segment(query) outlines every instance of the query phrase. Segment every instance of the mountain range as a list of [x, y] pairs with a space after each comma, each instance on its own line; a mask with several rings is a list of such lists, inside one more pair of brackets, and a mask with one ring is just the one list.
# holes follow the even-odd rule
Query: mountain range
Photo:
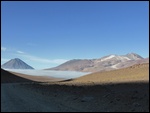
[[149, 58], [146, 58], [146, 59], [135, 53], [129, 53], [125, 55], [114, 55], [114, 54], [102, 57], [103, 58], [95, 59], [74, 59], [66, 62], [56, 67], [45, 69], [48, 70], [54, 70], [71, 71], [75, 71], [90, 72], [94, 72], [105, 71], [117, 69], [128, 67], [134, 65], [134, 64], [149, 63]]
[[34, 68], [30, 66], [23, 61], [18, 58], [13, 58], [15, 59], [12, 59], [2, 65], [1, 68], [8, 69], [34, 69]]
[[[107, 71], [112, 70], [119, 69], [131, 66], [136, 64], [149, 63], [149, 58], [144, 58], [139, 55], [135, 53], [129, 53], [125, 55], [117, 55], [113, 54], [109, 55], [96, 59], [74, 59], [66, 62], [56, 67], [45, 69], [46, 70], [52, 70], [69, 71], [73, 71], [90, 72], [96, 72]], [[18, 58], [14, 58], [7, 62], [2, 65], [1, 64], [1, 68], [8, 69], [35, 69]]]

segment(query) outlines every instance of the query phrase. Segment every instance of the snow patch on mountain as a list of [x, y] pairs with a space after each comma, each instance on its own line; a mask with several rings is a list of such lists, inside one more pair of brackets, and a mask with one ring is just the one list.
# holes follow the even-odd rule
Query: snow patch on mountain
[[116, 66], [120, 64], [121, 63], [117, 63], [119, 64], [112, 65], [111, 68], [120, 69]]
[[119, 60], [124, 61], [131, 60], [131, 59], [125, 56], [117, 56], [116, 58]]
[[101, 61], [105, 61], [114, 57], [115, 57], [115, 55], [111, 55], [105, 58], [102, 58]]

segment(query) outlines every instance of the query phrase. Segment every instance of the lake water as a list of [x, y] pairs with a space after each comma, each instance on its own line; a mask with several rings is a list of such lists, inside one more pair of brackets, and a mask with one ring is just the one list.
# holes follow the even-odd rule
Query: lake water
[[37, 70], [23, 69], [4, 69], [6, 70], [14, 72], [16, 72], [29, 75], [36, 76], [48, 76], [58, 78], [67, 78], [67, 79], [80, 77], [86, 75], [86, 74], [90, 74], [90, 72], [84, 72], [70, 71], [62, 71], [48, 70]]

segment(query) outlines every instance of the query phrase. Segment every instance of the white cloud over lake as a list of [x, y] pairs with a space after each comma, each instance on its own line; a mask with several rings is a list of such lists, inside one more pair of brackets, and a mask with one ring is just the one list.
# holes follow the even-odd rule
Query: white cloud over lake
[[58, 78], [67, 78], [68, 79], [80, 77], [84, 75], [91, 73], [89, 72], [83, 72], [69, 71], [61, 71], [47, 70], [38, 70], [24, 69], [6, 69], [8, 70], [20, 73], [26, 74], [30, 76], [30, 75], [37, 76], [44, 76], [42, 75], [47, 76]]

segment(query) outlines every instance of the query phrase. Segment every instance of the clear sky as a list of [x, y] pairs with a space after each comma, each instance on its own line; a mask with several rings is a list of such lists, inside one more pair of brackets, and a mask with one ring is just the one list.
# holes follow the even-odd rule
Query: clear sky
[[148, 1], [140, 2], [109, 2], [111, 1], [103, 2], [99, 1], [95, 2], [89, 1], [69, 1], [71, 2], [63, 1], [64, 2], [58, 1], [38, 1], [34, 2], [29, 1], [11, 2], [9, 1], [5, 2], [3, 1], [1, 5], [1, 59], [1, 64], [13, 58], [20, 58], [28, 64], [37, 69], [49, 68], [60, 64], [68, 60], [75, 59], [88, 59], [99, 58], [108, 55], [113, 54], [124, 55], [133, 52], [138, 54], [145, 58], [149, 56], [149, 5]]

